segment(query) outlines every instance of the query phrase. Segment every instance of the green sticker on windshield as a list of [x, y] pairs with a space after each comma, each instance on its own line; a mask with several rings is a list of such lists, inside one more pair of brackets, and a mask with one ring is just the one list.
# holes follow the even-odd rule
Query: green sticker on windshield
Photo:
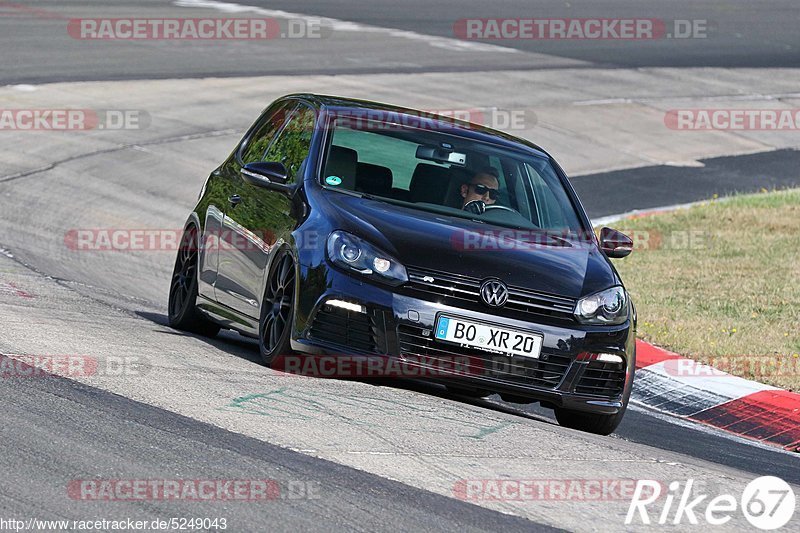
[[325, 180], [326, 184], [334, 186], [338, 186], [342, 183], [342, 179], [340, 177], [336, 176], [328, 176]]

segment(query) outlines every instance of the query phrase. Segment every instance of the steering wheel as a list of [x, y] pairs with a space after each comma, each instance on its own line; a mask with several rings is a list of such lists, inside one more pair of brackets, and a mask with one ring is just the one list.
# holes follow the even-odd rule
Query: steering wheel
[[491, 204], [493, 205], [486, 205], [485, 207], [485, 211], [494, 210], [496, 209], [509, 211], [515, 213], [519, 214], [520, 213], [516, 210], [507, 206], [495, 204]]
[[495, 204], [487, 205], [484, 201], [480, 200], [473, 200], [465, 205], [463, 209], [467, 211], [477, 214], [482, 214], [490, 210], [495, 210], [497, 209], [502, 210], [509, 211], [513, 213], [520, 214], [517, 210], [503, 205], [499, 205]]

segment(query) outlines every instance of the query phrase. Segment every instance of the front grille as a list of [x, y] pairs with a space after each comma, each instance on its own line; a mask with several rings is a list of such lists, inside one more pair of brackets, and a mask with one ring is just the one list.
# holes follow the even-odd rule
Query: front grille
[[625, 382], [626, 371], [624, 364], [598, 361], [592, 361], [584, 371], [583, 375], [575, 388], [576, 393], [602, 396], [607, 397], [616, 397], [622, 394]]
[[[482, 311], [487, 309], [482, 303], [480, 297], [480, 287], [482, 280], [472, 277], [413, 267], [407, 269], [409, 280], [405, 288], [414, 296], [442, 304]], [[573, 314], [576, 300], [569, 298], [521, 288], [509, 286], [509, 298], [501, 312], [506, 315], [528, 320], [531, 315], [553, 319], [557, 321], [574, 321]]]
[[518, 385], [535, 386], [545, 388], [555, 388], [561, 381], [571, 362], [571, 358], [543, 352], [539, 359], [488, 353], [484, 351], [434, 340], [432, 330], [408, 325], [399, 325], [398, 330], [398, 338], [401, 355], [406, 358], [417, 356], [432, 359], [431, 364], [442, 362], [441, 368], [450, 368], [455, 360], [464, 372], [471, 376], [491, 378]]
[[379, 329], [376, 324], [376, 316], [373, 312], [367, 314], [348, 310], [328, 305], [323, 305], [315, 316], [308, 335], [314, 339], [364, 352], [375, 353], [383, 350], [379, 348]]

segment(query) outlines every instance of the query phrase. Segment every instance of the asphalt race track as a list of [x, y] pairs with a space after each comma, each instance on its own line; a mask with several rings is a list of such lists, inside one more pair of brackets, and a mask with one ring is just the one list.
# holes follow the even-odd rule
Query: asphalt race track
[[[8, 381], [2, 389], [4, 440], [3, 466], [5, 483], [3, 495], [14, 515], [39, 516], [51, 513], [63, 518], [75, 513], [62, 494], [71, 472], [96, 470], [99, 461], [103, 469], [129, 473], [138, 479], [163, 477], [165, 464], [174, 475], [202, 479], [251, 476], [255, 470], [261, 478], [279, 480], [289, 475], [313, 490], [318, 499], [304, 500], [299, 491], [281, 501], [263, 501], [275, 530], [298, 528], [314, 531], [324, 522], [328, 528], [375, 531], [390, 523], [399, 529], [412, 530], [421, 522], [438, 529], [473, 531], [507, 530], [511, 531], [550, 530], [518, 517], [502, 514], [330, 462], [317, 459], [166, 411], [57, 377]], [[159, 502], [144, 510], [131, 505], [99, 502], [86, 515], [123, 517], [133, 514], [146, 521], [166, 516], [200, 516], [208, 512], [207, 503]], [[266, 511], [250, 503], [239, 503], [226, 510], [237, 518], [230, 522], [240, 530], [257, 528]], [[58, 469], [46, 461], [31, 464], [30, 449], [36, 449], [40, 458], [59, 457]], [[159, 443], [161, 458], [154, 460], [153, 443]], [[64, 420], [84, 421], [79, 424], [65, 425]], [[40, 436], [50, 434], [58, 438], [40, 440]]]
[[711, 66], [754, 67], [785, 67], [798, 66], [799, 59], [796, 53], [800, 40], [789, 21], [797, 19], [796, 6], [790, 1], [770, 2], [768, 10], [759, 5], [740, 1], [726, 2], [714, 0], [661, 2], [657, 0], [597, 2], [591, 0], [530, 2], [523, 0], [505, 0], [500, 7], [478, 0], [449, 0], [433, 4], [419, 0], [396, 2], [389, 0], [333, 0], [268, 1], [256, 0], [250, 4], [299, 13], [310, 13], [373, 25], [386, 26], [438, 36], [452, 36], [454, 21], [467, 18], [517, 17], [554, 18], [563, 17], [600, 18], [629, 17], [669, 20], [707, 20], [707, 41], [701, 46], [679, 39], [664, 40], [634, 47], [610, 40], [586, 46], [582, 42], [566, 40], [538, 41], [522, 39], [504, 41], [503, 45], [527, 51], [625, 68], [662, 66], [693, 67]]
[[[715, 0], [664, 2], [658, 0], [597, 2], [590, 0], [528, 2], [524, 0], [503, 1], [501, 8], [480, 0], [448, 0], [433, 3], [416, 0], [317, 0], [281, 1], [253, 0], [239, 4], [340, 20], [446, 38], [453, 36], [453, 25], [458, 19], [488, 17], [643, 17], [668, 20], [707, 20], [707, 38], [700, 43], [690, 39], [665, 39], [646, 42], [636, 46], [611, 40], [587, 43], [566, 40], [558, 41], [505, 40], [499, 43], [504, 47], [550, 56], [543, 64], [517, 60], [516, 53], [478, 67], [471, 61], [467, 66], [477, 71], [506, 68], [532, 69], [591, 64], [622, 68], [663, 67], [798, 67], [800, 39], [796, 31], [796, 5], [790, 0], [771, 1], [767, 10], [759, 4], [740, 0], [729, 2]], [[250, 75], [255, 70], [263, 74], [297, 74], [371, 72], [427, 72], [432, 67], [419, 65], [423, 58], [398, 56], [387, 41], [365, 49], [352, 42], [344, 51], [357, 50], [351, 59], [347, 53], [321, 61], [319, 53], [325, 51], [312, 42], [308, 53], [294, 53], [281, 49], [272, 57], [244, 53], [234, 56], [216, 46], [201, 45], [201, 54], [167, 43], [118, 43], [110, 50], [94, 51], [76, 42], [64, 44], [58, 32], [39, 32], [78, 14], [84, 6], [92, 10], [91, 16], [179, 16], [181, 10], [172, 7], [173, 2], [150, 0], [113, 2], [113, 6], [73, 0], [35, 0], [24, 4], [40, 11], [33, 20], [24, 18], [13, 2], [4, 2], [3, 11], [13, 16], [13, 27], [4, 29], [4, 79], [17, 82], [170, 77]], [[466, 64], [449, 61], [430, 65], [438, 70], [462, 70]], [[189, 0], [185, 4], [204, 4], [200, 1]]]
[[[426, 109], [498, 108], [525, 111], [528, 122], [516, 133], [548, 148], [565, 167], [592, 218], [701, 200], [715, 195], [800, 184], [798, 132], [674, 132], [663, 126], [666, 110], [707, 106], [800, 107], [797, 12], [792, 2], [626, 2], [524, 2], [314, 1], [232, 3], [146, 0], [108, 3], [73, 0], [28, 1], [0, 3], [0, 108], [133, 109], [147, 117], [146, 127], [107, 131], [0, 131], [0, 355], [0, 368], [8, 368], [20, 356], [83, 356], [99, 362], [99, 372], [61, 377], [44, 373], [0, 378], [0, 436], [0, 519], [152, 519], [178, 517], [226, 518], [230, 531], [350, 530], [579, 531], [651, 530], [640, 523], [624, 524], [630, 498], [528, 500], [467, 498], [461, 489], [467, 480], [658, 480], [664, 484], [693, 479], [710, 495], [740, 494], [750, 480], [763, 475], [781, 476], [800, 494], [800, 457], [633, 406], [614, 435], [603, 438], [558, 427], [549, 410], [491, 399], [470, 401], [431, 383], [312, 379], [285, 375], [260, 366], [256, 344], [228, 331], [211, 340], [167, 328], [165, 303], [174, 256], [170, 250], [83, 252], [69, 247], [68, 232], [81, 228], [180, 229], [209, 171], [225, 157], [260, 110], [281, 93], [313, 91], [383, 100]], [[75, 17], [280, 17], [279, 11], [331, 19], [326, 39], [278, 40], [267, 45], [249, 42], [108, 42], [75, 40], [65, 27]], [[454, 20], [471, 17], [642, 17], [711, 20], [713, 32], [703, 43], [667, 39], [656, 42], [462, 42], [452, 38]], [[75, 498], [70, 486], [87, 479], [276, 480], [285, 496], [266, 501], [91, 501]], [[720, 530], [752, 530], [740, 513]], [[286, 486], [305, 487], [307, 492], [290, 498]]]

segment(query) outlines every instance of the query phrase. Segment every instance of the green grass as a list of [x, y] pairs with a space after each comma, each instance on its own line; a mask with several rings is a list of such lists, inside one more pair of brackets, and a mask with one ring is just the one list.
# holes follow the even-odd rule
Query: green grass
[[739, 196], [724, 200], [715, 200], [688, 209], [618, 222], [616, 228], [633, 236], [638, 244], [628, 258], [614, 261], [636, 305], [639, 317], [638, 335], [646, 341], [717, 367], [727, 372], [792, 390], [800, 390], [800, 189]]

